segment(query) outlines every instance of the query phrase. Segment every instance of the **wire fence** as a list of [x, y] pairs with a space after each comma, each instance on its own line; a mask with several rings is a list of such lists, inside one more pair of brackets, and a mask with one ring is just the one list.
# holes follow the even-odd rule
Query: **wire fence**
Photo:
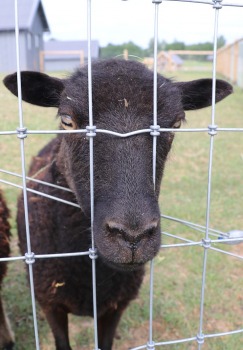
[[[157, 139], [159, 133], [171, 131], [178, 133], [209, 133], [210, 150], [208, 161], [208, 173], [206, 219], [205, 226], [161, 214], [163, 219], [177, 222], [203, 234], [203, 239], [195, 241], [164, 231], [163, 235], [177, 239], [180, 243], [162, 245], [160, 249], [179, 248], [194, 246], [200, 246], [204, 251], [201, 282], [201, 294], [200, 311], [198, 323], [198, 332], [193, 337], [161, 342], [154, 340], [153, 316], [154, 260], [150, 264], [150, 281], [148, 343], [144, 344], [139, 344], [131, 350], [147, 349], [152, 350], [161, 346], [186, 343], [197, 342], [198, 350], [202, 349], [207, 338], [215, 338], [232, 334], [243, 333], [243, 328], [214, 334], [204, 334], [204, 313], [206, 286], [208, 251], [214, 250], [241, 260], [243, 256], [214, 247], [213, 243], [243, 243], [243, 232], [238, 230], [238, 236], [231, 235], [221, 231], [210, 228], [210, 216], [212, 172], [214, 153], [214, 138], [217, 133], [226, 132], [242, 133], [243, 128], [232, 128], [218, 127], [215, 122], [215, 105], [216, 83], [217, 52], [218, 22], [222, 7], [240, 7], [243, 13], [243, 4], [235, 3], [219, 0], [208, 1], [198, 0], [164, 0], [163, 2], [173, 1], [200, 4], [213, 7], [214, 13], [214, 34], [213, 69], [212, 73], [213, 83], [211, 124], [206, 128], [163, 129], [158, 126], [157, 119], [157, 57], [159, 10], [163, 5], [161, 0], [152, 0], [150, 5], [154, 7], [154, 93], [153, 124], [146, 129], [136, 131], [123, 134], [95, 127], [93, 115], [92, 90], [92, 62], [91, 58], [92, 18], [91, 0], [87, 0], [88, 79], [89, 93], [89, 124], [85, 129], [72, 131], [60, 130], [30, 130], [25, 127], [22, 109], [21, 75], [20, 71], [18, 7], [18, 0], [15, 0], [15, 6], [13, 10], [15, 14], [16, 52], [18, 91], [19, 124], [16, 130], [0, 131], [0, 136], [7, 135], [15, 135], [19, 138], [22, 169], [21, 175], [1, 168], [0, 172], [22, 179], [22, 185], [17, 185], [16, 183], [0, 179], [1, 183], [23, 189], [27, 244], [27, 251], [25, 256], [14, 256], [7, 258], [1, 258], [0, 261], [16, 261], [23, 260], [28, 264], [35, 339], [36, 350], [40, 350], [40, 345], [38, 327], [33, 276], [33, 265], [36, 259], [88, 255], [92, 260], [93, 301], [94, 311], [94, 349], [98, 350], [97, 313], [96, 302], [96, 256], [95, 239], [93, 231], [94, 215], [94, 168], [93, 164], [94, 144], [94, 137], [96, 133], [108, 134], [124, 138], [144, 133], [149, 133], [153, 139], [153, 179], [155, 187], [156, 171]], [[51, 184], [42, 182], [33, 178], [26, 176], [25, 138], [29, 135], [40, 134], [50, 134], [73, 133], [83, 133], [89, 138], [90, 156], [91, 232], [91, 246], [89, 251], [75, 253], [47, 254], [38, 255], [32, 252], [29, 225], [27, 194], [29, 191], [36, 193], [41, 196], [45, 196], [52, 200], [60, 201], [78, 207], [78, 205], [28, 188], [27, 181], [36, 181], [48, 186], [61, 187]], [[65, 190], [70, 191], [69, 189], [61, 188]]]

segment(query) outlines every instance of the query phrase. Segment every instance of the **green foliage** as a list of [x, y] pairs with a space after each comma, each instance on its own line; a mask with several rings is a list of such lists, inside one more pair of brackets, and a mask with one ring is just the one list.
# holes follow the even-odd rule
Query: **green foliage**
[[186, 45], [184, 42], [174, 41], [173, 43], [169, 43], [165, 45], [165, 51], [174, 50], [185, 50], [187, 46]]
[[[100, 54], [101, 56], [101, 58], [112, 58], [117, 56], [121, 56], [123, 55], [125, 50], [127, 50], [129, 55], [130, 56], [136, 56], [140, 58], [143, 58], [145, 53], [143, 49], [131, 41], [127, 42], [129, 43], [125, 43], [120, 45], [109, 44], [105, 47], [101, 48]], [[132, 57], [129, 57], [130, 60]]]
[[[136, 56], [140, 58], [148, 57], [152, 57], [154, 52], [154, 38], [150, 39], [150, 40], [146, 49], [140, 47], [131, 41], [118, 45], [113, 44], [109, 43], [106, 47], [102, 47], [100, 51], [101, 58], [110, 58], [118, 56], [122, 56], [124, 54], [124, 50], [128, 50], [129, 59], [132, 59], [132, 56]], [[163, 40], [158, 42], [158, 51], [181, 50], [194, 50], [192, 51], [207, 50], [209, 51], [213, 50], [213, 43], [211, 42], [200, 43], [192, 44], [188, 45], [183, 42], [175, 40], [175, 41], [171, 43], [167, 43], [167, 42]], [[218, 39], [218, 48], [219, 48], [225, 45], [226, 41], [224, 37], [220, 36]], [[192, 58], [203, 61], [207, 58], [204, 56], [198, 56]], [[184, 58], [192, 59], [189, 55], [188, 57], [184, 56]]]
[[223, 35], [222, 35], [218, 37], [217, 43], [217, 47], [220, 48], [226, 45], [226, 40]]
[[[149, 40], [148, 47], [149, 48], [145, 49], [145, 56], [148, 57], [152, 57], [154, 52], [154, 40], [153, 38]], [[160, 41], [162, 42], [158, 42], [158, 51], [162, 51], [165, 50], [165, 46], [167, 45], [165, 41]]]

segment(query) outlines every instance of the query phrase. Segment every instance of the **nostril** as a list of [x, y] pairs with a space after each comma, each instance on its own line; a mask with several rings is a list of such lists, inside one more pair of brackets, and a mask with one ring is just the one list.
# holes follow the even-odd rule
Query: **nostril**
[[147, 238], [146, 239], [155, 235], [158, 234], [159, 224], [159, 220], [155, 220], [145, 225], [144, 226], [139, 228], [136, 230], [132, 229], [114, 221], [108, 221], [105, 226], [105, 230], [109, 237], [112, 238], [119, 238], [132, 244], [136, 244], [141, 240], [145, 238]]
[[151, 236], [157, 231], [157, 227], [153, 227], [146, 229], [143, 234], [143, 235], [147, 236]]
[[146, 226], [143, 232], [143, 235], [146, 236], [151, 236], [158, 232], [159, 226], [159, 221], [156, 220]]
[[106, 230], [109, 234], [110, 235], [114, 237], [115, 235], [115, 237], [119, 237], [120, 236], [125, 237], [126, 233], [126, 232], [122, 225], [112, 222], [110, 222], [106, 224]]

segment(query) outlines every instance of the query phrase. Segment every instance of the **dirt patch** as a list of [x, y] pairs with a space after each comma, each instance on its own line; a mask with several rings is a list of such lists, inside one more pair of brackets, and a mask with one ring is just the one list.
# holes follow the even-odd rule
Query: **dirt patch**
[[[148, 341], [149, 331], [148, 322], [144, 322], [137, 328], [131, 328], [128, 332], [125, 339], [119, 332], [119, 327], [118, 332], [114, 342], [113, 348], [116, 350], [127, 350], [138, 346], [145, 345]], [[92, 342], [87, 345], [79, 345], [78, 340], [82, 335], [79, 333], [84, 333], [93, 329], [93, 321], [83, 321], [80, 317], [80, 321], [78, 324], [72, 323], [69, 328], [70, 332], [70, 337], [72, 345], [75, 350], [90, 350], [92, 347]], [[153, 324], [153, 333], [155, 338], [164, 341], [178, 338], [180, 336], [176, 330], [177, 329], [169, 329], [163, 321], [159, 322], [155, 321]], [[46, 339], [44, 344], [42, 344], [42, 350], [53, 350], [54, 345], [53, 338], [51, 331], [49, 331]]]
[[239, 244], [233, 246], [232, 252], [235, 254], [239, 255], [239, 256], [243, 257], [243, 242]]

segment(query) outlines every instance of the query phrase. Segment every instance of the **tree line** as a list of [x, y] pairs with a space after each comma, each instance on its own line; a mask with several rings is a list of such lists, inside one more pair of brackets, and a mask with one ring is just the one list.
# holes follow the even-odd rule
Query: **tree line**
[[[109, 58], [119, 56], [123, 54], [124, 50], [128, 51], [129, 56], [136, 56], [141, 58], [148, 57], [152, 57], [154, 49], [154, 41], [152, 38], [149, 42], [148, 47], [144, 49], [131, 41], [118, 45], [111, 44], [111, 43], [104, 47], [101, 47], [100, 52], [101, 58]], [[206, 50], [210, 51], [213, 50], [213, 42], [207, 42], [192, 44], [187, 44], [181, 41], [176, 40], [171, 43], [167, 43], [166, 41], [162, 41], [158, 42], [158, 51], [181, 50], [190, 50], [197, 51]], [[217, 48], [223, 47], [226, 43], [224, 36], [220, 36], [217, 41]], [[205, 56], [195, 56], [194, 59], [205, 60]], [[185, 59], [190, 57], [183, 56]]]

